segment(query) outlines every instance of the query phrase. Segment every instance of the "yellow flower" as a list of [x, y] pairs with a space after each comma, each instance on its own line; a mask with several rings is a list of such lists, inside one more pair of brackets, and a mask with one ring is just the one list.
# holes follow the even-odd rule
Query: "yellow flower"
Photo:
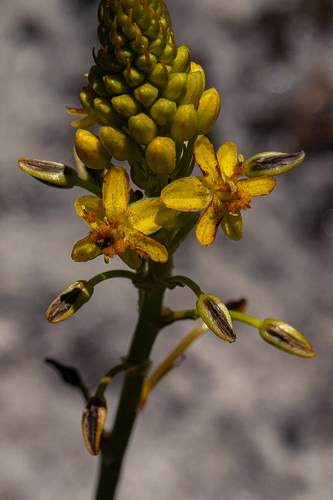
[[196, 232], [197, 239], [202, 245], [207, 246], [213, 243], [220, 223], [225, 234], [234, 241], [242, 238], [242, 220], [240, 210], [249, 208], [253, 196], [267, 195], [272, 191], [276, 183], [275, 179], [266, 175], [258, 177], [237, 179], [244, 176], [243, 158], [240, 154], [238, 162], [236, 146], [230, 142], [223, 144], [216, 153], [213, 146], [206, 136], [202, 136], [195, 141], [194, 152], [196, 161], [203, 173], [203, 176], [191, 177], [176, 180], [163, 189], [160, 198], [167, 207], [181, 211], [188, 212], [205, 210], [197, 225]]
[[105, 175], [102, 190], [103, 200], [93, 195], [82, 196], [75, 203], [75, 209], [78, 214], [89, 226], [91, 230], [88, 236], [78, 241], [73, 248], [72, 255], [73, 260], [77, 262], [85, 262], [103, 254], [106, 262], [117, 254], [132, 269], [138, 268], [141, 263], [140, 255], [151, 259], [157, 262], [166, 262], [168, 258], [167, 249], [161, 244], [148, 236], [158, 230], [168, 220], [173, 217], [175, 211], [166, 207], [158, 198], [149, 198], [135, 202], [129, 205], [130, 189], [129, 177], [125, 169], [119, 166], [112, 166]]

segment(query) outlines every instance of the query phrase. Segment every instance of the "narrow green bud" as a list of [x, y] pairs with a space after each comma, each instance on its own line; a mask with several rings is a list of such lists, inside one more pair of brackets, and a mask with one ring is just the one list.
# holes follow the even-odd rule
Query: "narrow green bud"
[[157, 127], [154, 121], [144, 113], [140, 113], [136, 115], [129, 118], [128, 122], [128, 126], [129, 130], [136, 140], [141, 144], [147, 145], [156, 137], [157, 133]]
[[161, 89], [160, 93], [160, 97], [174, 101], [177, 101], [183, 98], [186, 92], [186, 87], [188, 74], [184, 73], [177, 73], [172, 75], [171, 75], [168, 83], [165, 87]]
[[146, 108], [147, 108], [151, 107], [157, 98], [159, 93], [158, 89], [154, 86], [147, 82], [142, 85], [134, 90], [134, 95], [135, 99], [141, 103]]
[[125, 125], [126, 121], [124, 118], [121, 118], [113, 107], [109, 98], [94, 98], [94, 104], [95, 110], [101, 120], [107, 125], [116, 125], [121, 126]]
[[73, 283], [52, 302], [46, 313], [46, 319], [52, 324], [58, 323], [67, 319], [79, 310], [84, 304], [90, 300], [94, 290], [93, 286], [88, 282], [84, 280], [80, 280]]
[[190, 68], [191, 58], [191, 57], [189, 49], [185, 46], [180, 46], [177, 50], [177, 55], [173, 62], [171, 63], [172, 69], [172, 73], [179, 73], [188, 72]]
[[176, 151], [175, 143], [171, 138], [158, 136], [147, 146], [145, 156], [146, 161], [150, 169], [156, 173], [161, 174], [169, 174], [173, 171], [175, 167]]
[[101, 170], [105, 168], [109, 165], [111, 161], [111, 157], [104, 147], [98, 136], [86, 130], [82, 129], [78, 129], [75, 136], [75, 146], [77, 154], [81, 161], [88, 167], [95, 170]]
[[217, 119], [220, 112], [221, 106], [221, 102], [219, 94], [215, 88], [211, 88], [203, 92], [198, 104], [197, 113], [198, 117], [196, 135], [205, 135], [211, 130], [215, 123]]
[[171, 123], [177, 109], [176, 103], [167, 99], [161, 98], [154, 103], [150, 109], [150, 115], [158, 126], [164, 127], [165, 126], [170, 126]]
[[168, 83], [169, 81], [169, 74], [171, 70], [171, 66], [165, 65], [162, 61], [161, 63], [157, 63], [152, 71], [147, 75], [147, 79], [151, 84], [160, 89], [164, 88]]
[[27, 158], [19, 158], [18, 163], [19, 167], [25, 172], [29, 174], [38, 180], [52, 187], [71, 189], [76, 185], [78, 177], [78, 173], [72, 168], [66, 165], [59, 163], [40, 160]]
[[125, 132], [120, 128], [115, 125], [110, 126], [105, 126], [100, 128], [99, 132], [99, 136], [102, 143], [105, 148], [112, 157], [119, 161], [131, 160], [136, 150], [136, 146], [134, 140]]
[[82, 428], [84, 440], [86, 447], [88, 451], [91, 455], [98, 455], [99, 451], [100, 441], [107, 414], [106, 403], [105, 398], [96, 396], [91, 398], [85, 409], [84, 409], [82, 421]]
[[305, 156], [304, 150], [300, 152], [291, 154], [276, 152], [263, 152], [251, 157], [244, 162], [245, 174], [248, 177], [254, 177], [264, 175], [276, 176], [284, 173], [298, 165], [302, 162]]
[[236, 341], [236, 335], [233, 330], [231, 318], [227, 307], [215, 296], [211, 294], [202, 294], [198, 299], [196, 305], [199, 314], [202, 319], [209, 328], [214, 333], [220, 338], [230, 343]]
[[196, 131], [197, 125], [197, 113], [195, 107], [191, 104], [187, 104], [178, 107], [171, 123], [170, 130], [170, 135], [172, 139], [176, 142], [182, 142], [190, 140], [194, 135]]
[[128, 119], [128, 118], [141, 112], [143, 108], [142, 104], [135, 99], [132, 94], [122, 94], [124, 95], [117, 96], [111, 99], [112, 105], [116, 112], [120, 114], [124, 118]]
[[83, 108], [86, 112], [88, 116], [92, 118], [96, 123], [100, 125], [104, 125], [104, 121], [101, 120], [94, 107], [94, 99], [98, 97], [99, 97], [97, 93], [93, 91], [90, 87], [84, 87], [81, 91], [79, 96], [81, 104]]
[[123, 94], [125, 94], [129, 92], [131, 88], [130, 87], [122, 74], [113, 74], [109, 75], [104, 76], [104, 83], [106, 91], [112, 96]]
[[202, 74], [199, 70], [195, 72], [192, 72], [188, 75], [186, 87], [186, 94], [179, 103], [179, 105], [192, 104], [196, 107], [198, 106], [202, 93], [204, 89], [204, 82]]
[[263, 322], [259, 330], [260, 335], [265, 341], [284, 351], [294, 355], [307, 358], [311, 358], [316, 356], [316, 353], [313, 349], [312, 345], [293, 327], [281, 321], [267, 317]]

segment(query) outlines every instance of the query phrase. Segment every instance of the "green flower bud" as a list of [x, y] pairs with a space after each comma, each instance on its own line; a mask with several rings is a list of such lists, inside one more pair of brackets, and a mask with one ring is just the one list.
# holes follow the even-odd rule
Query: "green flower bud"
[[96, 123], [100, 125], [104, 125], [104, 122], [101, 120], [94, 107], [94, 99], [98, 97], [97, 93], [93, 91], [90, 87], [84, 87], [81, 92], [79, 97], [80, 99], [81, 104], [83, 108], [89, 117], [91, 117]]
[[154, 103], [150, 109], [150, 115], [157, 125], [161, 127], [168, 126], [170, 125], [177, 109], [176, 103], [167, 99], [161, 98]]
[[128, 123], [128, 127], [131, 133], [137, 141], [141, 144], [147, 145], [156, 137], [157, 133], [157, 127], [154, 121], [149, 117], [143, 113], [140, 113], [136, 115], [129, 118]]
[[67, 319], [80, 309], [86, 302], [90, 300], [94, 290], [93, 286], [89, 282], [82, 280], [73, 283], [52, 302], [46, 313], [46, 319], [52, 324], [58, 323]]
[[147, 79], [151, 84], [160, 89], [164, 88], [168, 83], [169, 81], [169, 74], [171, 70], [171, 66], [167, 66], [162, 61], [161, 63], [157, 63], [152, 71], [152, 72], [147, 75]]
[[309, 358], [316, 356], [316, 353], [313, 349], [312, 345], [293, 327], [281, 321], [267, 317], [263, 322], [259, 330], [259, 332], [262, 338], [269, 343], [282, 350], [291, 354], [302, 357]]
[[126, 69], [123, 73], [124, 77], [126, 81], [130, 87], [136, 87], [142, 83], [145, 79], [146, 76], [145, 73], [134, 67], [131, 67], [130, 63], [128, 62]]
[[168, 83], [160, 92], [160, 97], [174, 101], [181, 100], [184, 96], [186, 92], [186, 87], [188, 75], [185, 73], [178, 73], [171, 75]]
[[104, 82], [105, 88], [110, 95], [113, 96], [121, 94], [125, 94], [129, 92], [130, 91], [130, 87], [122, 74], [112, 74], [110, 75], [106, 75], [104, 78]]
[[236, 335], [233, 330], [231, 318], [228, 310], [224, 304], [215, 296], [211, 294], [202, 294], [198, 299], [196, 305], [199, 315], [211, 331], [217, 335], [221, 339], [231, 343], [236, 340]]
[[191, 58], [190, 52], [188, 48], [185, 46], [180, 46], [177, 50], [177, 55], [171, 65], [172, 67], [172, 73], [179, 73], [188, 72], [190, 68]]
[[82, 421], [82, 428], [84, 440], [86, 447], [88, 451], [91, 455], [98, 455], [99, 451], [100, 441], [103, 429], [106, 419], [107, 415], [106, 402], [104, 398], [96, 396], [91, 398], [85, 409], [84, 409]]
[[298, 165], [302, 162], [305, 156], [304, 150], [300, 152], [291, 154], [276, 152], [263, 152], [251, 157], [244, 162], [245, 174], [248, 177], [254, 177], [264, 175], [276, 176], [286, 172]]
[[190, 67], [190, 73], [193, 73], [198, 71], [201, 72], [203, 80], [203, 90], [204, 92], [206, 82], [205, 75], [204, 71], [201, 65], [197, 64], [198, 63], [191, 62]]
[[127, 119], [131, 116], [135, 115], [141, 112], [143, 107], [131, 94], [122, 94], [124, 95], [117, 96], [111, 99], [112, 105], [116, 112], [120, 114], [123, 117]]
[[185, 95], [179, 103], [179, 105], [192, 104], [196, 107], [198, 106], [202, 93], [204, 89], [204, 83], [201, 71], [192, 72], [188, 75], [186, 88], [187, 88]]
[[153, 103], [154, 103], [158, 96], [158, 89], [149, 83], [144, 83], [144, 84], [134, 90], [134, 96], [136, 100], [143, 104], [143, 106], [147, 108], [151, 107]]
[[175, 166], [176, 153], [175, 142], [171, 139], [167, 137], [162, 137], [158, 136], [147, 146], [145, 156], [146, 161], [150, 169], [156, 173], [161, 174], [170, 174], [174, 170]]
[[116, 125], [121, 126], [125, 125], [126, 121], [124, 118], [120, 117], [113, 107], [110, 101], [110, 95], [108, 99], [99, 98], [94, 98], [94, 104], [95, 110], [98, 115], [103, 122], [107, 125]]
[[105, 168], [109, 165], [111, 161], [111, 157], [104, 147], [99, 138], [94, 134], [86, 130], [82, 129], [78, 129], [75, 136], [75, 146], [77, 154], [81, 161], [87, 166], [92, 169], [101, 170]]
[[123, 161], [127, 160], [130, 161], [136, 150], [136, 146], [134, 140], [125, 132], [120, 128], [115, 125], [110, 126], [104, 126], [100, 128], [99, 133], [99, 137], [103, 145], [109, 154], [114, 158], [119, 161]]
[[78, 174], [74, 169], [66, 165], [59, 163], [40, 160], [27, 158], [19, 158], [18, 163], [19, 167], [25, 172], [29, 174], [38, 180], [52, 187], [63, 188], [73, 188], [77, 184]]
[[196, 131], [197, 125], [197, 113], [193, 105], [194, 104], [181, 105], [183, 106], [178, 107], [176, 111], [170, 127], [170, 135], [172, 139], [176, 142], [182, 142], [190, 140], [194, 135]]
[[220, 97], [218, 93], [214, 87], [203, 92], [198, 104], [197, 113], [198, 117], [196, 135], [205, 135], [211, 130], [215, 123], [218, 117], [220, 110], [221, 106], [221, 102]]
[[157, 60], [155, 56], [146, 49], [144, 52], [135, 59], [135, 64], [139, 70], [145, 73], [150, 73], [154, 68], [156, 64]]

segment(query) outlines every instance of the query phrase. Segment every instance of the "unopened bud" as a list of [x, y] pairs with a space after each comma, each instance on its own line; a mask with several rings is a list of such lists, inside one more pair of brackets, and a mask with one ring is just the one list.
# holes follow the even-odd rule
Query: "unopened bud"
[[182, 142], [190, 140], [194, 136], [197, 126], [197, 113], [195, 107], [191, 104], [187, 104], [178, 107], [176, 111], [170, 127], [170, 135], [175, 142]]
[[171, 138], [158, 136], [148, 145], [146, 150], [145, 157], [147, 163], [150, 169], [159, 174], [169, 174], [173, 171], [175, 167], [176, 153], [175, 142]]
[[94, 99], [99, 97], [97, 93], [93, 91], [90, 87], [86, 86], [81, 90], [80, 97], [80, 101], [83, 108], [89, 117], [93, 119], [96, 123], [100, 125], [104, 125], [104, 121], [102, 121], [100, 117], [96, 111], [95, 112], [94, 103]]
[[260, 335], [264, 340], [278, 348], [294, 355], [307, 358], [311, 358], [317, 355], [313, 349], [312, 345], [293, 327], [279, 320], [269, 318], [264, 320], [259, 330]]
[[202, 93], [197, 110], [198, 119], [197, 124], [197, 129], [196, 131], [197, 135], [205, 135], [211, 130], [215, 123], [217, 119], [220, 112], [221, 104], [220, 96], [215, 88], [210, 88]]
[[248, 177], [254, 177], [264, 175], [276, 176], [284, 173], [293, 168], [302, 162], [305, 156], [304, 150], [300, 152], [291, 154], [276, 152], [263, 152], [251, 157], [244, 162], [245, 174]]
[[171, 63], [172, 69], [172, 73], [181, 73], [186, 72], [188, 71], [190, 67], [191, 57], [189, 49], [185, 46], [180, 46], [177, 50], [177, 55], [173, 62]]
[[176, 102], [161, 98], [154, 103], [150, 109], [150, 115], [158, 126], [169, 126], [173, 118], [177, 108]]
[[196, 305], [199, 315], [211, 331], [217, 335], [221, 339], [231, 343], [236, 340], [236, 335], [233, 330], [231, 318], [227, 307], [215, 296], [211, 294], [202, 294], [198, 299]]
[[91, 455], [98, 455], [99, 451], [100, 441], [107, 414], [106, 403], [104, 398], [95, 396], [91, 398], [85, 409], [84, 409], [82, 421], [82, 428], [84, 440], [86, 447], [88, 451]]
[[186, 89], [187, 87], [186, 93], [182, 100], [179, 103], [179, 105], [192, 104], [196, 107], [198, 106], [202, 93], [204, 89], [204, 82], [202, 74], [199, 70], [195, 72], [192, 72], [188, 75]]
[[67, 319], [79, 310], [85, 303], [89, 301], [94, 291], [94, 287], [89, 282], [82, 280], [73, 283], [52, 302], [46, 313], [46, 319], [52, 324], [58, 323]]
[[151, 107], [157, 98], [158, 96], [158, 92], [159, 92], [157, 88], [149, 83], [148, 84], [147, 82], [142, 85], [134, 90], [134, 95], [135, 99], [141, 103], [146, 108], [147, 108]]
[[129, 130], [136, 140], [141, 144], [147, 145], [156, 137], [157, 133], [157, 127], [154, 121], [144, 113], [140, 113], [136, 115], [129, 118], [128, 122], [128, 126]]
[[143, 107], [131, 94], [124, 94], [119, 96], [113, 97], [111, 101], [114, 109], [118, 113], [123, 117], [127, 119], [132, 116], [142, 111]]
[[66, 165], [59, 163], [40, 160], [27, 158], [19, 158], [18, 163], [19, 167], [25, 172], [29, 174], [38, 180], [50, 186], [60, 188], [72, 188], [76, 185], [78, 177], [78, 173], [72, 168]]
[[100, 128], [99, 132], [99, 136], [102, 143], [105, 148], [112, 157], [119, 161], [131, 160], [131, 159], [135, 152], [136, 146], [134, 140], [124, 131], [120, 128], [115, 125], [110, 126], [105, 126]]
[[82, 129], [78, 129], [75, 136], [75, 146], [78, 156], [83, 163], [88, 167], [95, 170], [101, 170], [108, 166], [111, 161], [111, 157], [104, 147], [98, 136], [86, 130]]
[[201, 72], [203, 80], [203, 91], [205, 88], [205, 83], [206, 83], [204, 70], [203, 70], [202, 66], [196, 63], [192, 62], [191, 61], [190, 68], [190, 73], [193, 73], [199, 71]]
[[160, 92], [160, 97], [174, 101], [179, 100], [183, 98], [186, 92], [186, 86], [188, 74], [184, 73], [177, 73], [171, 75], [168, 83]]
[[94, 104], [95, 110], [100, 118], [105, 124], [110, 126], [115, 125], [121, 126], [125, 125], [126, 121], [124, 118], [120, 117], [112, 105], [109, 98], [108, 99], [98, 98], [94, 98]]

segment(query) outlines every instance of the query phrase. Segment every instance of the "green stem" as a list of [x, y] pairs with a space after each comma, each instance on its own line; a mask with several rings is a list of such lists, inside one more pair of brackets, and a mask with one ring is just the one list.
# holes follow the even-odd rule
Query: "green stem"
[[164, 316], [163, 317], [163, 321], [166, 323], [170, 323], [181, 320], [188, 319], [197, 319], [199, 316], [197, 309], [190, 309], [192, 310], [188, 310], [176, 311]]
[[203, 294], [203, 292], [200, 288], [199, 285], [189, 278], [185, 276], [180, 275], [176, 275], [169, 279], [169, 283], [172, 284], [174, 283], [176, 285], [182, 284], [187, 286], [196, 294], [198, 298]]
[[77, 186], [82, 188], [91, 192], [100, 198], [102, 198], [102, 192], [101, 188], [100, 188], [94, 184], [79, 177], [78, 176], [76, 183]]
[[238, 321], [245, 323], [256, 328], [260, 329], [261, 326], [263, 322], [253, 317], [240, 312], [229, 310], [229, 313], [232, 319]]
[[132, 280], [136, 277], [136, 273], [130, 271], [124, 270], [111, 270], [113, 271], [108, 271], [97, 275], [90, 279], [89, 282], [92, 286], [94, 286], [103, 281], [112, 278], [127, 278]]

